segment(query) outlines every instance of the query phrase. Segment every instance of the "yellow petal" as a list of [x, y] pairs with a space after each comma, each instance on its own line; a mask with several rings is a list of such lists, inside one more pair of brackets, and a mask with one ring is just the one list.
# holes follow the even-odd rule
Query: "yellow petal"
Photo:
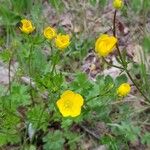
[[81, 107], [83, 105], [84, 101], [83, 97], [79, 94], [75, 94], [74, 100], [77, 105], [77, 106]]
[[130, 92], [131, 88], [129, 84], [128, 83], [125, 83], [121, 84], [117, 90], [117, 94], [120, 96], [125, 96]]
[[76, 117], [80, 115], [81, 113], [81, 107], [74, 107], [74, 108], [71, 112], [70, 116], [72, 117]]
[[63, 99], [59, 99], [56, 103], [59, 110], [64, 117], [68, 117], [70, 114], [70, 110], [69, 109], [65, 109], [64, 104], [64, 100]]
[[61, 99], [62, 98], [68, 97], [67, 98], [71, 97], [71, 99], [73, 95], [74, 97], [74, 92], [71, 91], [71, 90], [67, 90], [61, 95]]

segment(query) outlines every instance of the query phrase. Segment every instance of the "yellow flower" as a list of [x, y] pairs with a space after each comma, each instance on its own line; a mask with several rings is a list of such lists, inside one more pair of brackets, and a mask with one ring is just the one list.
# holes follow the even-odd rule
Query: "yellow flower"
[[70, 44], [70, 37], [67, 33], [67, 35], [58, 34], [55, 40], [55, 44], [58, 49], [63, 49], [67, 48]]
[[48, 39], [50, 40], [56, 37], [56, 30], [54, 28], [50, 27], [46, 27], [44, 30], [44, 36]]
[[119, 9], [122, 8], [123, 4], [123, 1], [121, 0], [114, 0], [113, 2], [113, 6], [115, 9]]
[[59, 110], [64, 117], [69, 117], [67, 116], [75, 117], [79, 115], [80, 115], [81, 111], [81, 106], [82, 106], [84, 101], [83, 97], [79, 94], [73, 92], [69, 90], [66, 91], [61, 95], [60, 99], [56, 102], [57, 106], [59, 109]]
[[32, 33], [35, 29], [35, 28], [32, 24], [30, 20], [24, 19], [22, 19], [21, 22], [22, 23], [22, 27], [19, 27], [21, 31], [27, 34]]
[[102, 34], [96, 41], [95, 46], [95, 51], [101, 56], [105, 57], [110, 53], [112, 52], [115, 47], [115, 46], [117, 42], [117, 40], [114, 36], [110, 36], [106, 34]]
[[130, 93], [131, 89], [130, 85], [128, 83], [125, 83], [121, 84], [117, 90], [117, 94], [122, 97], [125, 96]]

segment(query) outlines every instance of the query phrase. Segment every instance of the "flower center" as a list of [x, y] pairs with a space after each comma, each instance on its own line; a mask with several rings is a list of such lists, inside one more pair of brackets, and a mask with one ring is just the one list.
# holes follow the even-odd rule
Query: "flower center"
[[30, 27], [30, 23], [28, 22], [24, 23], [23, 25], [25, 28], [29, 28]]
[[66, 38], [62, 38], [61, 41], [62, 43], [66, 43], [67, 41], [67, 39]]
[[48, 29], [47, 32], [48, 34], [52, 34], [53, 33], [51, 29]]

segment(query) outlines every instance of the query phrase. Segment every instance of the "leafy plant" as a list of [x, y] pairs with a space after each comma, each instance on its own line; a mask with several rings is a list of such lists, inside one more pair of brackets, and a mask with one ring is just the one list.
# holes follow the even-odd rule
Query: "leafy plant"
[[[82, 37], [82, 33], [72, 33], [66, 30], [60, 24], [53, 27], [50, 25], [45, 26], [44, 18], [41, 9], [45, 8], [42, 1], [12, 0], [1, 0], [0, 11], [1, 15], [0, 20], [3, 36], [0, 40], [0, 45], [2, 49], [0, 52], [0, 58], [5, 67], [9, 67], [6, 72], [8, 81], [8, 85], [0, 85], [0, 148], [7, 149], [12, 146], [21, 149], [34, 150], [39, 148], [47, 150], [73, 149], [82, 149], [82, 139], [90, 140], [91, 136], [97, 139], [95, 143], [99, 142], [104, 145], [109, 149], [115, 150], [124, 149], [130, 149], [130, 144], [140, 139], [143, 146], [148, 147], [150, 136], [146, 128], [149, 123], [149, 118], [148, 114], [150, 106], [150, 90], [149, 83], [150, 79], [148, 66], [149, 42], [149, 36], [145, 35], [143, 39], [140, 43], [143, 47], [143, 51], [140, 56], [140, 63], [136, 64], [128, 57], [126, 51], [120, 49], [121, 38], [116, 36], [121, 36], [121, 34], [116, 33], [118, 28], [117, 23], [118, 12], [122, 6], [116, 2], [113, 19], [113, 26], [112, 35], [105, 34], [101, 34], [99, 38], [95, 41], [93, 37]], [[120, 75], [113, 77], [110, 75], [97, 74], [93, 80], [90, 79], [87, 73], [81, 70], [83, 60], [89, 52], [89, 50], [93, 50], [95, 43], [95, 47], [94, 60], [100, 60], [100, 71], [105, 67], [103, 61], [110, 67], [115, 67], [120, 71]], [[123, 10], [124, 16], [128, 18], [128, 8], [130, 8], [138, 14], [147, 15], [149, 3], [148, 1], [138, 1], [142, 5], [137, 5], [137, 1], [134, 0], [125, 4]], [[49, 0], [46, 4], [50, 4], [52, 8], [55, 8], [57, 12], [61, 10], [59, 13], [65, 9], [66, 3], [60, 0]], [[92, 5], [92, 8], [98, 5], [104, 10], [109, 1], [105, 0], [89, 0], [87, 3]], [[89, 131], [93, 127], [95, 131], [99, 127], [100, 122], [104, 123], [105, 128], [109, 128], [101, 136], [95, 135], [94, 131]], [[116, 49], [115, 56], [117, 64], [111, 64], [106, 57]], [[91, 60], [88, 61], [94, 66], [90, 68], [90, 71], [96, 71], [96, 64], [92, 64]], [[140, 96], [136, 96], [133, 89], [138, 92]], [[131, 90], [133, 93], [126, 98]], [[136, 76], [140, 74], [140, 78], [137, 80]], [[71, 12], [75, 12], [74, 8]]]

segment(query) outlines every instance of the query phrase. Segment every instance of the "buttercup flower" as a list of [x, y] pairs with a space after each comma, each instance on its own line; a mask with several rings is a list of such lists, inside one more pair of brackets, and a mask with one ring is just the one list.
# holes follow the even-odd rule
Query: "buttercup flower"
[[131, 89], [130, 85], [128, 83], [125, 83], [121, 84], [117, 90], [117, 94], [122, 97], [125, 96], [130, 93]]
[[106, 34], [102, 34], [96, 41], [95, 46], [95, 51], [101, 56], [105, 57], [110, 53], [112, 52], [115, 47], [115, 46], [117, 42], [117, 40], [114, 36], [110, 36]]
[[58, 34], [55, 40], [55, 44], [58, 49], [63, 49], [67, 48], [70, 44], [70, 37], [67, 33], [67, 35]]
[[44, 36], [48, 39], [50, 40], [56, 37], [56, 30], [54, 28], [50, 27], [46, 27], [44, 30]]
[[32, 33], [35, 29], [35, 28], [32, 24], [30, 20], [24, 19], [21, 20], [22, 25], [23, 26], [19, 27], [21, 31], [27, 34]]
[[57, 106], [59, 109], [59, 110], [63, 116], [63, 117], [67, 117], [72, 116], [70, 117], [75, 117], [79, 115], [80, 115], [81, 111], [81, 106], [82, 106], [84, 101], [83, 97], [79, 94], [73, 92], [69, 90], [65, 91], [61, 96], [60, 99], [56, 102]]
[[123, 1], [121, 0], [114, 0], [113, 2], [113, 6], [115, 9], [119, 9], [122, 8], [123, 4]]

